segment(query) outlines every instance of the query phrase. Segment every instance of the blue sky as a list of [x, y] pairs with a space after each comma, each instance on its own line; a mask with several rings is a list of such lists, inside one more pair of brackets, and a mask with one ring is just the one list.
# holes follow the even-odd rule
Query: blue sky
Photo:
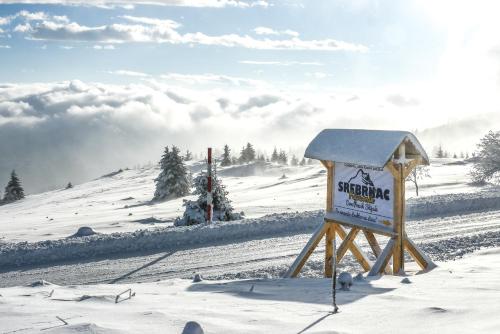
[[[277, 2], [268, 7], [238, 8], [230, 7], [218, 8], [135, 5], [134, 9], [52, 5], [38, 4], [13, 4], [0, 6], [0, 15], [4, 17], [15, 15], [23, 10], [33, 13], [42, 12], [52, 16], [64, 16], [82, 26], [95, 27], [117, 23], [130, 24], [123, 16], [143, 17], [172, 20], [182, 25], [177, 30], [182, 33], [200, 32], [212, 36], [232, 34], [247, 35], [261, 39], [288, 39], [292, 37], [287, 35], [257, 35], [253, 29], [264, 27], [277, 31], [291, 30], [297, 32], [301, 40], [314, 40], [333, 39], [364, 46], [367, 51], [279, 50], [256, 50], [251, 48], [146, 42], [133, 42], [113, 43], [73, 40], [69, 38], [65, 40], [32, 40], [29, 33], [14, 32], [15, 27], [26, 22], [21, 16], [15, 19], [9, 24], [1, 27], [13, 37], [0, 40], [2, 44], [9, 45], [11, 49], [3, 49], [0, 55], [3, 65], [0, 73], [4, 81], [23, 82], [78, 79], [105, 82], [131, 82], [130, 78], [111, 76], [108, 72], [126, 69], [151, 74], [160, 74], [172, 72], [187, 74], [209, 73], [268, 80], [285, 85], [292, 83], [317, 82], [321, 76], [321, 84], [336, 87], [361, 87], [426, 79], [434, 73], [436, 61], [444, 44], [444, 34], [430, 25], [428, 17], [418, 8], [399, 1], [390, 1], [358, 7], [346, 1], [317, 1], [295, 2]], [[274, 66], [270, 65], [241, 63], [243, 61], [313, 63], [317, 65]], [[94, 45], [113, 46], [115, 50], [95, 50]], [[44, 21], [32, 21], [33, 26]]]
[[429, 153], [440, 143], [450, 152], [473, 151], [478, 140], [486, 131], [500, 129], [500, 19], [500, 3], [485, 0], [443, 1], [417, 0], [400, 1], [354, 0], [297, 1], [231, 0], [3, 0], [0, 5], [0, 180], [15, 167], [31, 186], [28, 190], [41, 190], [98, 176], [113, 169], [157, 160], [165, 145], [177, 145], [183, 150], [201, 152], [209, 145], [219, 149], [228, 143], [235, 154], [249, 140], [262, 152], [270, 152], [275, 146], [300, 156], [310, 140], [323, 128], [360, 128], [408, 130], [416, 132]]

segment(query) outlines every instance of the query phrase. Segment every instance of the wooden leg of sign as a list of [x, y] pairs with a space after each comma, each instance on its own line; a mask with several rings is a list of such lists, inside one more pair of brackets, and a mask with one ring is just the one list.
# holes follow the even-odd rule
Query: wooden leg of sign
[[325, 249], [324, 276], [328, 278], [332, 277], [332, 270], [333, 248], [333, 240], [335, 236], [335, 230], [334, 223], [325, 223], [326, 227], [325, 236]]
[[339, 247], [337, 251], [337, 263], [339, 263], [351, 245], [360, 230], [357, 228], [353, 227], [349, 232]]
[[393, 251], [394, 245], [395, 247], [396, 240], [395, 238], [391, 238], [382, 252], [371, 269], [368, 275], [369, 276], [374, 276], [378, 275], [382, 271], [384, 267], [386, 267], [389, 260]]
[[[372, 250], [374, 254], [377, 259], [379, 258], [382, 252], [382, 251], [378, 242], [376, 238], [372, 232], [365, 230], [363, 230], [364, 235]], [[385, 266], [384, 272], [387, 274], [392, 274], [392, 271], [390, 266], [389, 263]], [[390, 263], [390, 258], [389, 261]]]
[[[348, 247], [351, 252], [355, 257], [361, 265], [365, 271], [369, 271], [371, 268], [371, 262], [366, 255], [357, 244], [354, 240], [349, 245]], [[341, 239], [345, 240], [347, 237], [347, 233], [345, 229], [341, 225], [337, 224], [334, 226], [336, 227], [336, 231]]]
[[327, 227], [325, 222], [322, 222], [316, 229], [308, 242], [287, 272], [285, 273], [284, 278], [296, 277], [309, 257], [312, 253], [324, 235]]
[[406, 249], [408, 252], [421, 268], [421, 269], [426, 270], [430, 270], [436, 267], [436, 266], [432, 261], [417, 245], [413, 243], [413, 241], [406, 236], [405, 235], [404, 245]]

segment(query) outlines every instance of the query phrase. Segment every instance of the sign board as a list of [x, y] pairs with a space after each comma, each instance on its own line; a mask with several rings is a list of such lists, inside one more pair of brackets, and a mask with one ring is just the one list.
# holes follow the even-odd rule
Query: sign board
[[394, 177], [386, 168], [376, 167], [346, 163], [335, 163], [333, 194], [334, 201], [333, 206], [333, 211], [342, 215], [359, 219], [372, 223], [378, 223], [384, 226], [389, 227], [393, 226], [394, 219], [394, 200], [393, 196], [394, 186]]

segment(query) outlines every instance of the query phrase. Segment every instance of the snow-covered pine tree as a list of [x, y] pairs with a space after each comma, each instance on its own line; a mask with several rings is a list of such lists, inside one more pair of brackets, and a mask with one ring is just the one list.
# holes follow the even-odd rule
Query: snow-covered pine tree
[[71, 182], [68, 182], [67, 187], [66, 185], [66, 189], [70, 189], [74, 187], [73, 186]]
[[221, 166], [230, 166], [232, 162], [231, 163], [230, 149], [228, 145], [226, 144], [224, 147], [224, 151], [222, 157]]
[[277, 147], [275, 147], [271, 156], [271, 162], [277, 162], [279, 161], [279, 157], [278, 152], [276, 148]]
[[477, 157], [474, 161], [474, 165], [471, 173], [472, 179], [474, 183], [483, 183], [492, 179], [496, 181], [500, 182], [500, 131], [496, 132], [491, 131], [483, 137], [478, 145], [478, 153], [472, 155]]
[[165, 200], [184, 196], [189, 194], [191, 185], [191, 176], [184, 163], [183, 158], [180, 154], [180, 150], [176, 146], [172, 146], [171, 152], [167, 146], [160, 162], [161, 171], [159, 175], [155, 180], [156, 184], [156, 188], [153, 200]]
[[16, 201], [24, 198], [24, 190], [21, 185], [21, 183], [15, 172], [15, 170], [14, 169], [11, 173], [11, 177], [6, 187], [5, 186], [4, 194], [3, 203], [8, 203]]
[[248, 143], [247, 144], [245, 149], [246, 153], [247, 162], [251, 162], [255, 160], [256, 158], [256, 153], [255, 149], [254, 149], [252, 144]]
[[299, 162], [296, 156], [294, 155], [293, 154], [291, 161], [291, 165], [294, 166], [298, 166]]
[[239, 163], [242, 164], [247, 162], [248, 160], [246, 152], [246, 148], [244, 147], [243, 147], [240, 152], [240, 157], [238, 159]]
[[[198, 196], [197, 200], [184, 200], [185, 211], [182, 218], [177, 218], [174, 225], [178, 226], [193, 225], [203, 223], [206, 221], [208, 181], [206, 172], [201, 172], [194, 180], [195, 189], [193, 194]], [[243, 213], [235, 213], [230, 201], [227, 196], [228, 192], [217, 175], [215, 168], [215, 164], [213, 164], [212, 179], [212, 194], [213, 216], [213, 221], [226, 221], [235, 220], [243, 218]]]
[[286, 153], [284, 152], [286, 151], [280, 150], [278, 157], [278, 161], [280, 164], [287, 165], [288, 161], [288, 158]]
[[306, 162], [305, 157], [303, 157], [299, 164], [301, 166], [305, 166], [306, 164]]
[[188, 150], [186, 150], [186, 153], [184, 159], [186, 161], [191, 161], [193, 158], [192, 153]]

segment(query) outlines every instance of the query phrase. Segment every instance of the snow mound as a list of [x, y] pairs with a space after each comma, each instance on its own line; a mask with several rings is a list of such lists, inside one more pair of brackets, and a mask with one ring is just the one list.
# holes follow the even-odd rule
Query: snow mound
[[83, 237], [89, 236], [97, 234], [92, 228], [88, 227], [80, 227], [76, 233], [70, 236], [70, 238], [74, 238]]
[[187, 322], [182, 332], [182, 334], [204, 334], [204, 332], [201, 326], [197, 322], [193, 321], [188, 321], [190, 322]]
[[47, 281], [43, 280], [38, 280], [33, 282], [27, 285], [30, 287], [36, 287], [45, 286], [49, 286], [53, 285], [53, 284]]

